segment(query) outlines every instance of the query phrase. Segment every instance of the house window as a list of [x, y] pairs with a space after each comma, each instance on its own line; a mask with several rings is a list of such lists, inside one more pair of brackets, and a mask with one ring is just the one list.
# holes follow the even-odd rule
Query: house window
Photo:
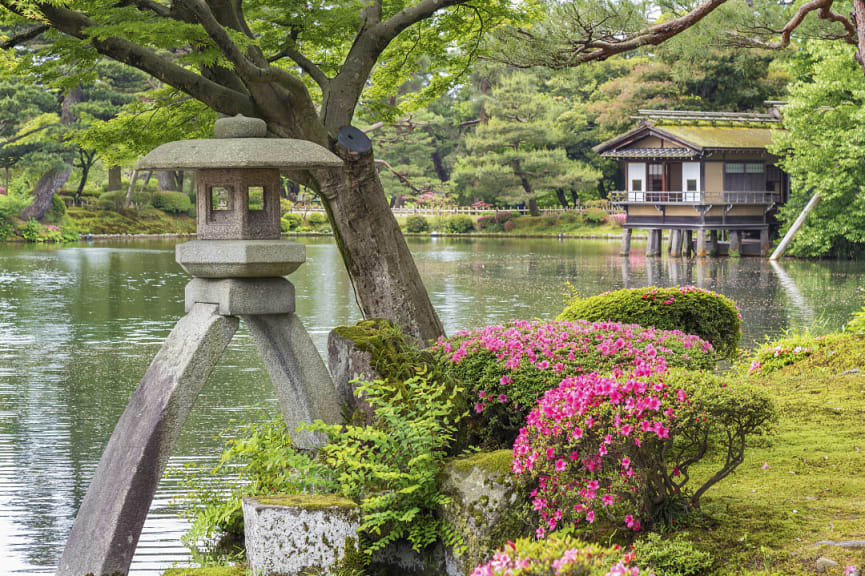
[[725, 164], [724, 173], [724, 191], [762, 191], [766, 189], [766, 174], [764, 162], [729, 162]]
[[687, 179], [686, 184], [688, 193], [689, 192], [696, 192], [697, 190], [697, 180], [695, 179]]
[[631, 190], [637, 192], [643, 191], [642, 190], [642, 180], [638, 179], [635, 179], [631, 181]]

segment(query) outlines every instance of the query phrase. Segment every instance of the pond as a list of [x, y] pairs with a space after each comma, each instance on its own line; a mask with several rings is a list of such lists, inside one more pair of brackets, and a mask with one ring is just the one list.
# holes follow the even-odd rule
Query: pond
[[[183, 289], [188, 278], [175, 263], [173, 241], [140, 241], [55, 248], [0, 244], [0, 557], [4, 574], [52, 573], [99, 457], [127, 401], [161, 343], [183, 312]], [[435, 238], [409, 242], [434, 303], [448, 332], [521, 318], [551, 318], [561, 310], [567, 281], [581, 294], [588, 295], [628, 286], [693, 284], [728, 295], [738, 302], [744, 319], [744, 342], [751, 343], [792, 328], [839, 329], [857, 307], [865, 275], [864, 262], [789, 262], [774, 265], [759, 259], [688, 261], [644, 258], [638, 245], [629, 258], [618, 257], [618, 242], [556, 239]], [[277, 409], [269, 381], [248, 334], [242, 327], [199, 399], [172, 456], [172, 466], [214, 460], [220, 452], [221, 441], [215, 438], [232, 421], [247, 421]], [[308, 262], [290, 277], [297, 289], [297, 311], [323, 352], [329, 330], [361, 318], [335, 245], [329, 238], [301, 239], [307, 246]], [[174, 513], [172, 499], [179, 493], [177, 482], [167, 477], [161, 484], [133, 563], [133, 574], [155, 574], [189, 558], [179, 539], [185, 525]]]

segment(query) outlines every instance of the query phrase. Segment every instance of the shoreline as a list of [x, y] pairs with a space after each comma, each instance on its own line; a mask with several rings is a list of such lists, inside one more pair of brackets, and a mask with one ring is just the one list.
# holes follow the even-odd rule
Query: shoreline
[[[403, 232], [403, 237], [420, 238], [436, 238], [440, 237], [455, 238], [507, 238], [530, 239], [579, 239], [602, 240], [620, 240], [622, 235], [610, 234], [572, 234], [568, 233], [534, 234], [488, 233], [481, 232], [465, 233], [413, 233]], [[188, 238], [193, 240], [197, 235], [193, 233], [164, 233], [160, 234], [93, 234], [81, 236], [81, 241], [95, 241], [138, 240]], [[334, 237], [333, 233], [304, 232], [282, 234], [282, 238], [291, 237]], [[639, 239], [645, 239], [646, 235], [633, 235], [632, 238]], [[19, 239], [10, 239], [9, 242], [29, 243]]]

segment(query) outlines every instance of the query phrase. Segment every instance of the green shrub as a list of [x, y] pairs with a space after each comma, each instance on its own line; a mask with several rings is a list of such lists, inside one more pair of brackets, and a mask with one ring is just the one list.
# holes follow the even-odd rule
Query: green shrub
[[579, 212], [575, 211], [562, 212], [564, 213], [559, 214], [559, 219], [562, 223], [566, 223], [570, 224], [582, 222], [582, 216]]
[[14, 228], [10, 220], [7, 220], [5, 216], [0, 215], [0, 241], [4, 241], [14, 232]]
[[318, 227], [329, 223], [327, 215], [323, 213], [317, 212], [313, 212], [308, 214], [306, 219], [308, 224], [314, 227]]
[[131, 198], [131, 203], [137, 207], [151, 206], [153, 203], [153, 192], [142, 189], [137, 188], [133, 190]]
[[285, 215], [292, 212], [293, 206], [292, 202], [284, 198], [280, 198], [280, 208], [281, 216]]
[[287, 213], [282, 216], [281, 223], [281, 227], [283, 232], [287, 232], [299, 228], [303, 223], [303, 219], [299, 214], [293, 213]]
[[583, 218], [587, 223], [596, 225], [605, 223], [607, 221], [608, 217], [607, 213], [602, 209], [600, 208], [589, 208], [583, 212]]
[[120, 190], [112, 191], [106, 192], [100, 195], [98, 199], [98, 207], [102, 210], [119, 211], [123, 209], [127, 192]]
[[15, 218], [17, 218], [26, 206], [27, 207], [31, 203], [31, 199], [27, 196], [21, 196], [10, 194], [6, 195], [0, 195], [0, 216], [11, 222]]
[[426, 218], [420, 215], [412, 215], [407, 218], [406, 223], [406, 231], [410, 233], [421, 233], [428, 232], [430, 229], [429, 223]]
[[820, 339], [813, 336], [807, 331], [791, 331], [781, 338], [771, 341], [767, 338], [766, 342], [759, 347], [752, 355], [748, 373], [753, 374], [768, 375], [790, 365], [809, 357], [820, 345]]
[[458, 234], [468, 233], [474, 230], [474, 224], [472, 218], [466, 215], [455, 215], [445, 219], [442, 223], [442, 232]]
[[563, 320], [585, 319], [591, 321], [608, 320], [668, 330], [678, 330], [690, 334], [695, 334], [710, 342], [721, 357], [735, 358], [741, 335], [741, 317], [734, 302], [723, 295], [691, 286], [665, 288], [652, 287], [620, 290], [582, 299], [574, 295], [564, 310], [556, 319]]
[[844, 329], [855, 334], [865, 335], [865, 305], [863, 305], [860, 310], [854, 312], [850, 321]]
[[176, 214], [188, 213], [192, 207], [192, 203], [187, 195], [181, 192], [167, 191], [161, 191], [154, 194], [152, 199], [152, 203], [154, 207], [167, 213]]
[[664, 540], [656, 533], [651, 533], [645, 538], [634, 543], [633, 548], [637, 558], [637, 562], [640, 567], [651, 571], [658, 576], [697, 576], [707, 573], [714, 562], [714, 558], [710, 552], [700, 550], [681, 533], [673, 538]]
[[542, 222], [545, 227], [553, 227], [558, 225], [559, 221], [557, 214], [548, 214], [543, 216], [542, 217]]
[[46, 213], [43, 218], [43, 221], [49, 223], [57, 223], [61, 222], [67, 211], [65, 202], [63, 200], [58, 194], [52, 195], [51, 203], [51, 207]]
[[39, 242], [41, 234], [41, 226], [39, 222], [32, 218], [27, 221], [21, 231], [22, 237], [29, 242]]
[[647, 576], [648, 573], [626, 567], [633, 561], [630, 555], [626, 558], [624, 552], [619, 546], [607, 547], [583, 542], [567, 534], [555, 534], [543, 540], [524, 538], [508, 543], [501, 549], [495, 552], [490, 562], [477, 567], [472, 574], [482, 576], [608, 576], [615, 574], [622, 576]]

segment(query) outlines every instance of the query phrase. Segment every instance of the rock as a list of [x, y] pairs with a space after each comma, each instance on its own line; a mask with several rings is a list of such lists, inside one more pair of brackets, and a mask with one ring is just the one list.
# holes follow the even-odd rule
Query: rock
[[865, 540], [856, 540], [836, 541], [826, 540], [815, 543], [818, 546], [830, 546], [843, 548], [848, 549], [854, 549], [865, 548]]
[[860, 369], [856, 368], [857, 369], [853, 369], [847, 370], [839, 374], [839, 376], [847, 375], [856, 374], [860, 373]]
[[372, 422], [373, 414], [372, 407], [355, 393], [358, 383], [351, 381], [358, 379], [369, 381], [382, 379], [381, 375], [373, 366], [373, 355], [370, 349], [364, 346], [364, 335], [371, 330], [375, 330], [378, 324], [387, 320], [368, 320], [351, 327], [342, 327], [332, 330], [328, 337], [328, 365], [337, 393], [342, 404], [348, 408], [354, 422], [360, 424]]
[[839, 565], [838, 563], [828, 558], [824, 557], [819, 557], [816, 562], [816, 571], [819, 575], [825, 573], [829, 570], [838, 567]]
[[301, 494], [286, 496], [244, 498], [242, 503], [245, 528], [246, 550], [249, 570], [254, 574], [261, 576], [298, 576], [311, 572], [324, 575], [335, 574], [341, 565], [347, 568], [353, 563], [361, 560], [357, 551], [357, 530], [361, 524], [359, 507], [353, 502], [338, 496]]
[[442, 476], [442, 491], [452, 498], [452, 502], [441, 510], [443, 517], [453, 523], [464, 540], [464, 550], [458, 554], [451, 550], [447, 551], [450, 562], [459, 570], [459, 574], [470, 574], [475, 566], [488, 560], [494, 551], [506, 542], [532, 533], [532, 528], [521, 516], [521, 507], [516, 505], [518, 498], [510, 469], [512, 458], [512, 450], [500, 450], [495, 452], [481, 453], [451, 462], [445, 469]]

